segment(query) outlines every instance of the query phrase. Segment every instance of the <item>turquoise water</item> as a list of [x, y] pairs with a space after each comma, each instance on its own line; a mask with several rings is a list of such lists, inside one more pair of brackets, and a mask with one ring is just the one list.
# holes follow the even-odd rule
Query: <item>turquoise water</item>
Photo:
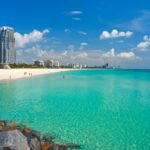
[[[53, 133], [56, 137], [55, 141], [64, 141], [81, 144], [83, 150], [150, 150], [150, 71], [146, 70], [85, 70], [81, 71], [72, 71], [30, 78], [31, 79], [24, 79], [8, 82], [0, 82], [0, 119], [9, 120], [14, 120], [25, 123], [34, 129], [47, 133]], [[63, 74], [66, 78], [62, 78]]]

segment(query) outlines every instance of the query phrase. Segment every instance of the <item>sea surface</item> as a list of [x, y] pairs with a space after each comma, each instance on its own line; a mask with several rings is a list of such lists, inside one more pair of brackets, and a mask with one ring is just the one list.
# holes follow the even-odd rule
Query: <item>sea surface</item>
[[13, 120], [22, 122], [34, 129], [46, 133], [50, 133], [55, 135], [55, 142], [69, 142], [79, 144], [81, 144], [83, 150], [150, 150], [150, 70], [83, 70], [79, 71], [71, 71], [46, 75], [39, 76], [31, 78], [15, 80], [10, 82], [6, 81], [4, 82], [0, 82], [0, 120]]

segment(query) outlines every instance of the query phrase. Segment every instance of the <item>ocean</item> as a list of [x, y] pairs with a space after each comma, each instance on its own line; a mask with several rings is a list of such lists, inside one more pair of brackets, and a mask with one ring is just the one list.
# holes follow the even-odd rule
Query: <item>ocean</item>
[[50, 133], [54, 135], [56, 142], [67, 142], [79, 144], [81, 145], [83, 150], [150, 150], [150, 70], [78, 70], [76, 71], [71, 71], [52, 74], [39, 76], [31, 78], [15, 80], [10, 82], [6, 81], [4, 82], [0, 82], [0, 120], [12, 120], [24, 123], [33, 129], [40, 131], [43, 133]]

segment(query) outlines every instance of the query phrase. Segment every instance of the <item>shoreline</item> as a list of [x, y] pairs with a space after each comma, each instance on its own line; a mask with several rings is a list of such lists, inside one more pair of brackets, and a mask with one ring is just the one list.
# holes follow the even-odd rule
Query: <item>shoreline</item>
[[61, 72], [73, 70], [74, 69], [0, 69], [0, 82], [3, 81], [10, 81], [18, 79], [26, 78], [30, 78], [36, 76], [47, 74], [51, 74]]

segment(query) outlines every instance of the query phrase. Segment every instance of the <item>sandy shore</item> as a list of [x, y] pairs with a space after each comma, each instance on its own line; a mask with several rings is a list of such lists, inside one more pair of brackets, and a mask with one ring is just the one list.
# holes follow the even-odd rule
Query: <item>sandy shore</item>
[[12, 80], [22, 78], [28, 78], [34, 76], [46, 74], [49, 74], [59, 72], [68, 71], [72, 69], [0, 69], [0, 81], [3, 80]]

